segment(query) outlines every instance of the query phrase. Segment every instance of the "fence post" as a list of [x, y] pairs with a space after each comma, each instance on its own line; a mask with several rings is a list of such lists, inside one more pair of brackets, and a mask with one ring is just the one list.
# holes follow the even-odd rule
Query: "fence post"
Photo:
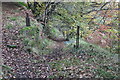
[[30, 14], [26, 13], [26, 26], [30, 26], [30, 20], [29, 15]]
[[79, 28], [81, 27], [77, 26], [77, 30], [76, 39], [76, 48], [79, 48]]

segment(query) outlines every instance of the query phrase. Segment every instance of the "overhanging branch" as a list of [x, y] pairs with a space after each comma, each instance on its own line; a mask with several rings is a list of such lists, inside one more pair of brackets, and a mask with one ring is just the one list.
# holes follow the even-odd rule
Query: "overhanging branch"
[[117, 9], [106, 9], [96, 10], [94, 9], [85, 13], [83, 13], [83, 15], [90, 14], [92, 12], [100, 11], [107, 10], [120, 10], [120, 8], [115, 8]]

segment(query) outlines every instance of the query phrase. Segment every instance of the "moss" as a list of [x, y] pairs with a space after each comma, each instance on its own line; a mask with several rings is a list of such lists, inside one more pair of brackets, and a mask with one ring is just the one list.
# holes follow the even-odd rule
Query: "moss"
[[9, 19], [12, 21], [16, 21], [17, 19], [17, 17], [10, 17]]
[[13, 25], [11, 24], [9, 24], [5, 26], [8, 30], [9, 29], [13, 28]]

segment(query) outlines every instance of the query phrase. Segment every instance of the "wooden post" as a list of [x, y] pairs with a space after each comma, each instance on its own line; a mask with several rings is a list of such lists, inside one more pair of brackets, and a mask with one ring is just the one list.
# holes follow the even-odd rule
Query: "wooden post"
[[30, 26], [30, 20], [29, 15], [30, 14], [26, 13], [26, 26]]
[[79, 28], [81, 27], [77, 26], [77, 30], [76, 41], [76, 48], [79, 48]]
[[[36, 5], [37, 5], [35, 0], [34, 1], [34, 7], [33, 14], [35, 14], [36, 9]], [[37, 17], [37, 16], [36, 15], [36, 17]]]

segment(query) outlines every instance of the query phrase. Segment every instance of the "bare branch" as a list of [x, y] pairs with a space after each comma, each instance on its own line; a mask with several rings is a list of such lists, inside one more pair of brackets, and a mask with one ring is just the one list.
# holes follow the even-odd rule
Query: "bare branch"
[[107, 10], [120, 10], [120, 8], [115, 8], [117, 9], [106, 9], [96, 10], [94, 9], [88, 12], [82, 14], [84, 15], [88, 14], [92, 12], [100, 11]]

